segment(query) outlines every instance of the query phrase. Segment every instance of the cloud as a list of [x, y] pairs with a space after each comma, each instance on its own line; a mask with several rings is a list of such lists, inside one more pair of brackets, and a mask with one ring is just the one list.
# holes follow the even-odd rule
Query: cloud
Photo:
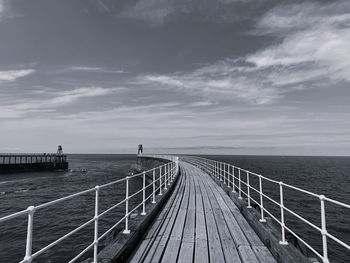
[[90, 72], [94, 72], [111, 73], [117, 73], [121, 74], [124, 73], [128, 73], [128, 72], [121, 70], [108, 70], [102, 67], [96, 67], [78, 66], [73, 66], [68, 68], [70, 69], [68, 70], [79, 71], [85, 72], [83, 71]]
[[5, 119], [18, 118], [22, 117], [27, 114], [34, 113], [36, 114], [41, 113], [50, 113], [55, 112], [58, 107], [66, 106], [66, 105], [74, 103], [81, 99], [86, 98], [93, 98], [110, 94], [114, 93], [119, 89], [95, 87], [84, 87], [66, 91], [53, 91], [47, 90], [42, 92], [40, 95], [44, 95], [45, 97], [41, 99], [36, 98], [32, 99], [27, 98], [20, 100], [16, 100], [0, 107], [1, 115], [0, 113], [0, 118]]
[[[148, 22], [152, 24], [161, 25], [176, 16], [186, 17], [187, 16], [200, 21], [211, 21], [227, 23], [237, 20], [242, 16], [237, 10], [242, 9], [248, 13], [254, 10], [254, 9], [245, 4], [251, 0], [215, 0], [211, 1], [195, 0], [190, 1], [186, 0], [168, 1], [170, 0], [139, 0], [133, 5], [123, 10], [118, 17], [135, 19]], [[260, 5], [260, 2], [255, 4]]]
[[15, 81], [18, 79], [29, 75], [34, 73], [36, 71], [33, 69], [27, 69], [25, 70], [14, 70], [0, 71], [0, 82], [6, 82], [4, 81], [11, 82]]
[[350, 53], [348, 49], [350, 41], [350, 7], [347, 1], [321, 5], [313, 2], [290, 5], [281, 4], [268, 12], [257, 22], [254, 34], [269, 35], [275, 37], [278, 43], [267, 47], [261, 50], [236, 59], [226, 59], [197, 69], [189, 73], [180, 72], [166, 75], [154, 74], [148, 74], [140, 76], [139, 80], [142, 84], [146, 83], [174, 89], [179, 89], [192, 95], [200, 95], [206, 100], [214, 99], [220, 101], [238, 101], [258, 105], [264, 105], [274, 103], [282, 99], [290, 93], [306, 89], [332, 87], [343, 81], [350, 81]]
[[2, 14], [4, 10], [4, 0], [0, 0], [0, 19], [1, 19]]
[[301, 4], [289, 5], [282, 5], [271, 10], [258, 22], [256, 32], [282, 37], [282, 42], [257, 53], [248, 56], [247, 61], [253, 63], [260, 68], [282, 67], [286, 71], [287, 77], [289, 72], [293, 74], [298, 73], [300, 78], [303, 75], [306, 80], [310, 79], [310, 72], [315, 78], [326, 77], [330, 81], [350, 81], [350, 54], [348, 51], [350, 40], [350, 7], [348, 1], [339, 1], [333, 3], [321, 5], [313, 2], [305, 2]]

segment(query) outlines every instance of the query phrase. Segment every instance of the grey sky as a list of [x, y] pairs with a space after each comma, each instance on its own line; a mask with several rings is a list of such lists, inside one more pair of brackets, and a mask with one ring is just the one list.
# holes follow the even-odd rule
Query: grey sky
[[138, 143], [143, 143], [146, 151], [190, 153], [331, 155], [350, 155], [350, 51], [350, 4], [349, 0], [339, 1], [205, 0], [140, 0], [136, 1], [92, 0], [0, 0], [0, 152], [52, 151], [61, 143], [67, 152], [98, 153], [114, 153], [135, 152]]

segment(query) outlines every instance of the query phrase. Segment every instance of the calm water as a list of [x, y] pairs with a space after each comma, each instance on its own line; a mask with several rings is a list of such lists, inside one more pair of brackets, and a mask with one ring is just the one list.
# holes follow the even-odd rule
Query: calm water
[[[123, 178], [135, 161], [135, 155], [69, 155], [71, 172], [50, 172], [7, 175], [0, 175], [0, 217], [24, 209], [30, 205], [36, 205], [111, 181]], [[286, 182], [345, 202], [350, 204], [350, 158], [340, 157], [289, 157], [267, 156], [210, 156], [210, 158], [225, 161], [272, 178]], [[34, 220], [34, 252], [93, 217], [94, 195], [88, 194], [76, 199], [36, 212]], [[26, 216], [0, 225], [0, 262], [17, 262], [23, 258], [25, 249], [26, 225]], [[35, 261], [37, 262], [64, 262], [73, 257], [92, 241], [93, 233], [93, 228], [89, 227], [73, 236], [60, 245], [51, 249]], [[320, 208], [319, 201], [293, 191], [285, 191], [285, 205], [320, 226]], [[328, 231], [350, 244], [350, 212], [326, 204]], [[287, 213], [285, 222], [321, 251], [321, 235]], [[125, 191], [124, 184], [119, 184], [102, 191], [100, 196], [101, 203], [100, 211], [123, 199]], [[350, 262], [350, 256], [349, 252], [329, 241], [330, 258], [332, 262]], [[102, 233], [123, 215], [125, 207], [120, 207], [107, 216], [100, 224], [100, 233]], [[264, 184], [264, 191], [278, 200], [278, 188], [271, 184]], [[136, 179], [131, 185], [131, 191], [135, 191], [142, 186], [142, 180]], [[265, 204], [279, 217], [279, 210], [273, 205], [266, 200]], [[251, 179], [253, 185], [258, 183]]]
[[[124, 177], [136, 160], [135, 155], [69, 155], [71, 172], [47, 172], [0, 175], [0, 217], [26, 208], [30, 205], [36, 205], [102, 184], [119, 179]], [[93, 217], [94, 213], [94, 193], [90, 193], [80, 197], [37, 211], [34, 216], [33, 251], [40, 249]], [[26, 227], [26, 216], [6, 222], [0, 225], [0, 262], [17, 262], [23, 259], [25, 251]], [[93, 241], [93, 224], [91, 226], [79, 232], [59, 245], [51, 249], [34, 262], [65, 262], [76, 255]], [[125, 198], [125, 182], [100, 190], [100, 212]], [[104, 232], [123, 216], [126, 207], [121, 206], [106, 216], [100, 223], [100, 234]], [[137, 178], [130, 181], [131, 192], [138, 190], [142, 187], [142, 181]]]
[[[323, 194], [330, 198], [350, 204], [350, 157], [316, 157], [252, 156], [207, 156], [210, 158], [230, 163], [273, 179], [305, 189], [318, 194]], [[320, 209], [320, 201], [316, 198], [291, 190], [284, 190], [284, 205], [305, 218], [309, 220], [317, 226], [321, 227]], [[350, 210], [326, 203], [326, 219], [328, 232], [334, 235], [345, 243], [350, 244]], [[322, 239], [320, 234], [292, 215], [285, 211], [286, 226], [288, 226], [319, 251], [322, 252]], [[350, 252], [329, 239], [328, 240], [330, 262], [350, 262]], [[274, 184], [263, 181], [263, 191], [275, 200], [279, 202], [279, 186]], [[270, 201], [264, 199], [264, 204], [279, 220], [281, 211]], [[258, 180], [250, 177], [250, 183], [257, 189], [259, 189]], [[242, 173], [241, 176], [242, 180], [246, 180], [246, 174]], [[259, 197], [253, 193], [254, 200], [259, 200]], [[242, 187], [246, 192], [245, 187], [242, 182]]]

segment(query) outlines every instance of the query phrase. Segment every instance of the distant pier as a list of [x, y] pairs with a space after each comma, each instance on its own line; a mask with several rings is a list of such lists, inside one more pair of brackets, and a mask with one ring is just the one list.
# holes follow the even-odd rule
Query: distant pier
[[56, 153], [39, 153], [33, 154], [29, 153], [13, 154], [0, 154], [0, 174], [8, 173], [29, 172], [36, 171], [59, 170], [63, 170], [68, 169], [69, 164], [67, 160], [67, 156], [62, 152], [62, 148], [60, 145]]

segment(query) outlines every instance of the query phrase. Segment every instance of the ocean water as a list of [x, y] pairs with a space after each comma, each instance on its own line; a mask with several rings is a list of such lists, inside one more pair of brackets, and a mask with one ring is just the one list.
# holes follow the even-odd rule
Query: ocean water
[[[0, 217], [25, 209], [31, 205], [37, 205], [112, 181], [125, 177], [136, 160], [136, 155], [69, 155], [70, 169], [73, 171], [25, 173], [18, 174], [0, 175]], [[94, 216], [94, 191], [77, 198], [39, 210], [34, 215], [33, 248], [34, 252], [47, 245], [90, 219]], [[25, 251], [26, 229], [27, 220], [24, 216], [0, 224], [0, 262], [17, 262], [23, 259]], [[66, 262], [75, 256], [93, 241], [93, 223], [89, 227], [75, 234], [37, 258], [34, 262]], [[105, 188], [100, 190], [100, 212], [104, 210], [125, 198], [125, 182]], [[100, 220], [99, 227], [100, 236], [104, 232], [125, 214], [125, 206], [122, 205], [108, 214]], [[142, 179], [137, 178], [130, 180], [130, 194], [142, 188]], [[139, 201], [140, 197], [138, 196], [130, 200], [130, 210]], [[123, 228], [123, 223], [119, 228]]]
[[[328, 197], [345, 203], [350, 205], [350, 157], [316, 157], [294, 156], [204, 156], [209, 158], [226, 162], [253, 172], [264, 175], [266, 177], [292, 185], [319, 194], [323, 194]], [[321, 228], [320, 200], [299, 192], [285, 188], [284, 191], [284, 205], [288, 208], [297, 213], [317, 226]], [[344, 242], [350, 245], [350, 213], [349, 209], [339, 207], [327, 202], [325, 203], [327, 231]], [[322, 254], [322, 239], [321, 234], [286, 211], [285, 214], [286, 225], [289, 227], [319, 252]], [[328, 250], [330, 262], [345, 263], [350, 261], [350, 251], [342, 247], [328, 237]], [[279, 186], [263, 180], [263, 192], [279, 203]], [[276, 218], [280, 219], [280, 209], [272, 202], [264, 198], [264, 205]], [[259, 183], [257, 178], [250, 176], [250, 182], [253, 187], [259, 190]], [[259, 196], [251, 189], [252, 196], [255, 200], [259, 200]], [[241, 180], [246, 181], [246, 173], [241, 172]], [[242, 190], [246, 192], [246, 187], [242, 182]]]
[[[36, 205], [124, 177], [136, 160], [135, 155], [69, 155], [70, 166], [71, 172], [49, 172], [0, 175], [0, 217], [24, 209], [30, 205]], [[342, 157], [293, 157], [271, 156], [207, 156], [210, 158], [227, 162], [274, 179], [282, 181], [335, 199], [350, 204], [350, 158]], [[92, 193], [36, 212], [34, 219], [33, 251], [36, 251], [93, 217], [94, 211], [94, 194]], [[0, 262], [17, 262], [23, 259], [25, 251], [26, 228], [27, 220], [25, 216], [0, 224]], [[67, 262], [93, 241], [93, 224], [91, 226], [77, 233], [59, 245], [52, 248], [33, 262]], [[296, 192], [285, 190], [285, 205], [320, 227], [320, 206], [319, 201]], [[328, 231], [347, 243], [350, 243], [350, 212], [326, 203], [327, 221]], [[322, 252], [321, 235], [291, 215], [286, 212], [286, 223], [313, 246]], [[103, 190], [100, 194], [100, 212], [121, 200], [125, 197], [125, 184], [118, 184]], [[331, 262], [350, 262], [350, 253], [329, 240], [329, 252]], [[105, 231], [124, 215], [125, 207], [121, 206], [106, 216], [100, 223], [100, 234]], [[280, 200], [277, 186], [263, 182], [263, 191], [276, 200]], [[279, 218], [279, 210], [270, 202], [264, 199], [264, 205]], [[130, 185], [132, 193], [142, 186], [142, 179], [135, 179]], [[136, 197], [131, 203], [131, 208], [140, 201], [140, 197]], [[257, 186], [258, 182], [251, 178], [251, 184]], [[119, 229], [124, 228], [122, 223]]]

